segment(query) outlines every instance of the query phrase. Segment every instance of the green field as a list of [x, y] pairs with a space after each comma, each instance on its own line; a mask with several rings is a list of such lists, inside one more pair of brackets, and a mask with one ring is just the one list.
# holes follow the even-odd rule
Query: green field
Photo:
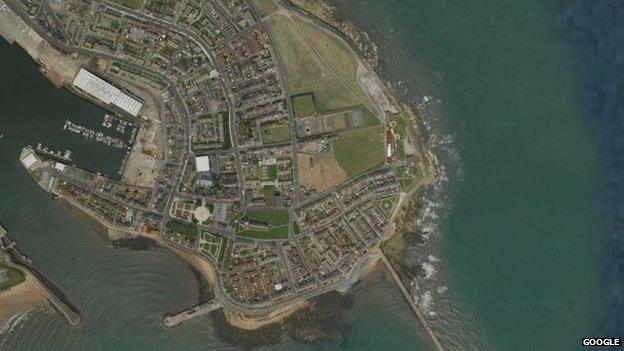
[[224, 248], [224, 239], [221, 237], [207, 232], [203, 233], [203, 238], [206, 242], [202, 243], [201, 250], [212, 258], [214, 262], [218, 262], [221, 252]]
[[141, 5], [143, 1], [141, 0], [111, 0], [112, 2], [125, 6], [135, 9], [138, 9]]
[[386, 216], [389, 216], [393, 207], [395, 202], [395, 198], [393, 197], [388, 197], [378, 200], [377, 201], [377, 205], [378, 203], [379, 207]]
[[275, 41], [277, 53], [280, 57], [288, 82], [290, 95], [297, 95], [313, 92], [317, 113], [324, 114], [342, 108], [358, 105], [366, 105], [369, 109], [376, 111], [374, 106], [358, 84], [356, 74], [358, 63], [355, 55], [340, 41], [319, 28], [295, 17], [294, 21], [284, 15], [275, 13], [265, 22]]
[[418, 167], [414, 165], [408, 165], [406, 166], [398, 166], [396, 169], [397, 177], [402, 190], [402, 191], [407, 192], [411, 190], [413, 186], [417, 184], [423, 177]]
[[251, 129], [252, 127], [250, 122], [246, 121], [237, 124], [237, 128], [238, 136], [244, 138], [248, 137], [250, 135]]
[[268, 143], [273, 143], [286, 141], [290, 140], [290, 128], [286, 125], [280, 124], [276, 124], [270, 123], [272, 124], [266, 124], [261, 126], [262, 137], [263, 143], [267, 144]]
[[273, 181], [277, 180], [278, 176], [277, 171], [277, 165], [269, 165], [268, 167], [267, 165], [268, 173], [268, 179], [269, 181]]
[[9, 279], [5, 282], [0, 285], [0, 291], [2, 291], [10, 288], [21, 283], [25, 281], [25, 274], [20, 270], [4, 264], [0, 264], [0, 268], [8, 270], [7, 271]]
[[395, 133], [400, 137], [397, 140], [397, 148], [396, 148], [398, 159], [405, 159], [405, 151], [403, 146], [403, 142], [407, 137], [407, 124], [405, 118], [400, 114], [392, 114], [389, 118], [389, 122], [394, 125], [394, 129]]
[[377, 126], [344, 132], [339, 135], [339, 140], [332, 144], [333, 150], [337, 161], [339, 165], [345, 172], [348, 178], [352, 178], [367, 171], [378, 167], [383, 164], [385, 155], [383, 141], [381, 137], [383, 130], [383, 126]]
[[259, 230], [244, 230], [238, 233], [239, 236], [260, 239], [283, 239], [288, 238], [289, 232], [288, 233], [289, 215], [288, 211], [280, 210], [249, 210], [245, 213], [245, 217], [267, 223], [271, 229], [261, 231]]
[[276, 205], [275, 196], [276, 191], [276, 187], [272, 185], [268, 185], [263, 187], [260, 191], [268, 207], [269, 206], [274, 206]]
[[222, 117], [222, 119], [224, 135], [223, 146], [223, 148], [230, 148], [231, 146], [230, 134], [229, 129], [229, 113], [227, 112], [223, 112], [218, 115]]
[[173, 220], [166, 223], [166, 227], [179, 234], [184, 236], [188, 239], [193, 239], [197, 237], [198, 233], [197, 227], [183, 222]]
[[315, 112], [314, 96], [312, 92], [311, 93], [292, 96], [291, 101], [292, 99], [292, 104], [295, 116], [298, 117], [306, 116], [314, 114]]
[[271, 0], [251, 0], [251, 1], [254, 6], [262, 16], [266, 16], [278, 10], [278, 8], [276, 4]]

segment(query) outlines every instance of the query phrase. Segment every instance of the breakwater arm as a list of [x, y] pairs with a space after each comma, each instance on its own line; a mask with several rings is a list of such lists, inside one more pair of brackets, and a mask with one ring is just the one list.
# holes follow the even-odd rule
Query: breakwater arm
[[43, 276], [34, 266], [31, 260], [20, 252], [16, 247], [16, 243], [9, 238], [5, 229], [0, 224], [0, 248], [6, 251], [11, 259], [12, 263], [33, 276], [35, 284], [40, 288], [50, 303], [66, 320], [71, 325], [76, 326], [82, 323], [82, 318], [76, 307], [71, 304], [68, 299], [57, 286]]

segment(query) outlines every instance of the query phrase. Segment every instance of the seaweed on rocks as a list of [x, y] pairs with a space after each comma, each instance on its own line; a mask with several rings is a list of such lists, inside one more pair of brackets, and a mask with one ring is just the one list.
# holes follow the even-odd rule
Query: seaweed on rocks
[[131, 250], [142, 251], [153, 249], [159, 246], [155, 240], [143, 237], [129, 237], [113, 240], [111, 240], [112, 244], [115, 249], [126, 248]]

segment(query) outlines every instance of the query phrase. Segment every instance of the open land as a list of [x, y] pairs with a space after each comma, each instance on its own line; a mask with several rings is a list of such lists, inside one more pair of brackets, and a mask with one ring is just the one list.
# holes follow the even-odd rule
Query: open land
[[383, 127], [369, 127], [371, 128], [362, 129], [341, 133], [338, 141], [332, 145], [337, 161], [340, 166], [346, 173], [348, 178], [354, 177], [368, 170], [378, 167], [384, 162], [383, 143], [382, 137], [383, 131]]

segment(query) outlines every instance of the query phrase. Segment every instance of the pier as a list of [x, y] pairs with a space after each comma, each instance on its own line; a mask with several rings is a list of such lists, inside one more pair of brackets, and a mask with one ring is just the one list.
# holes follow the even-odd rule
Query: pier
[[168, 315], [163, 318], [163, 325], [167, 328], [171, 328], [176, 326], [188, 320], [211, 312], [222, 307], [214, 298], [213, 300], [206, 302], [190, 308], [179, 313], [172, 315]]
[[51, 304], [66, 320], [69, 324], [75, 326], [79, 325], [83, 320], [77, 310], [54, 284], [45, 278], [34, 266], [31, 260], [20, 252], [16, 247], [15, 242], [9, 238], [7, 230], [0, 224], [0, 249], [5, 250], [11, 258], [12, 262], [19, 268], [32, 275], [36, 284], [42, 291]]
[[429, 336], [438, 351], [444, 351], [442, 346], [436, 335], [421, 311], [410, 294], [407, 290], [397, 274], [391, 265], [384, 253], [382, 251], [381, 257], [386, 267], [391, 274], [394, 279], [396, 284], [399, 288], [405, 299], [419, 320]]

